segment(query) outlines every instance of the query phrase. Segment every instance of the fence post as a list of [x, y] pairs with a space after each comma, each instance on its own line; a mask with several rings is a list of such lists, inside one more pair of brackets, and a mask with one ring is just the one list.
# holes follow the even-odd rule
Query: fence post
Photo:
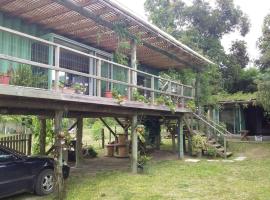
[[27, 151], [27, 155], [31, 155], [32, 139], [32, 134], [28, 134], [28, 143], [27, 148], [28, 146]]
[[[58, 46], [56, 46], [55, 51], [55, 67], [58, 68], [60, 67], [60, 47]], [[54, 87], [57, 92], [59, 89], [59, 70], [55, 70], [55, 78]]]
[[[97, 62], [97, 77], [100, 78], [101, 76], [101, 60], [98, 59]], [[100, 97], [101, 97], [101, 80], [99, 79], [97, 79], [97, 96]]]

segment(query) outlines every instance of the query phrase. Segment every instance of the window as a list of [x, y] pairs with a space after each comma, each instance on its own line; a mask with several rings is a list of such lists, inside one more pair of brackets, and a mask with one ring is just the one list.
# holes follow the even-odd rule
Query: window
[[6, 162], [15, 160], [15, 157], [11, 154], [5, 151], [1, 150], [0, 151], [0, 164], [2, 162]]

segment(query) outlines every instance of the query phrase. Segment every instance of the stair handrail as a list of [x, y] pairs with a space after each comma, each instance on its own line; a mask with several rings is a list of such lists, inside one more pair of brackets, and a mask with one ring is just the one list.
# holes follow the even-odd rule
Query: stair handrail
[[[227, 142], [226, 137], [227, 139], [227, 134], [225, 134], [225, 133], [221, 131], [210, 123], [209, 124], [208, 120], [203, 119], [201, 116], [195, 113], [192, 113], [195, 117], [203, 122], [219, 133], [223, 138], [224, 155], [225, 159], [227, 158]], [[215, 134], [216, 137], [219, 135]]]
[[201, 117], [199, 117], [201, 116], [195, 113], [192, 114], [196, 117], [196, 118], [200, 120], [212, 128], [216, 131], [218, 132], [223, 136], [227, 135], [225, 134], [221, 131], [206, 120]]
[[225, 134], [226, 136], [233, 135], [232, 133], [231, 133], [225, 128], [218, 123], [206, 117], [205, 115], [201, 114], [195, 114], [199, 116], [210, 123], [211, 123], [215, 126], [216, 126], [227, 134]]

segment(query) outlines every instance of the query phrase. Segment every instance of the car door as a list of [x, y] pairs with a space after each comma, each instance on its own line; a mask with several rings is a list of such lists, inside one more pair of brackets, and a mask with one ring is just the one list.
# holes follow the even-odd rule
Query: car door
[[8, 196], [17, 193], [23, 192], [27, 190], [29, 188], [30, 182], [29, 178], [30, 178], [29, 170], [24, 162], [24, 159], [15, 155], [10, 152], [0, 148], [0, 198], [4, 196]]

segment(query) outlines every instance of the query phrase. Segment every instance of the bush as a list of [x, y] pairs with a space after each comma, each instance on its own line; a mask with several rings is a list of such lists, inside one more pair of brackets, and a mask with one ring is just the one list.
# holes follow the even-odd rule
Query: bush
[[87, 156], [89, 156], [91, 158], [96, 158], [98, 154], [94, 148], [93, 147], [89, 147], [85, 150], [87, 150]]
[[217, 155], [217, 149], [213, 147], [208, 147], [207, 150], [207, 152], [206, 152], [209, 157], [214, 157], [214, 159]]

